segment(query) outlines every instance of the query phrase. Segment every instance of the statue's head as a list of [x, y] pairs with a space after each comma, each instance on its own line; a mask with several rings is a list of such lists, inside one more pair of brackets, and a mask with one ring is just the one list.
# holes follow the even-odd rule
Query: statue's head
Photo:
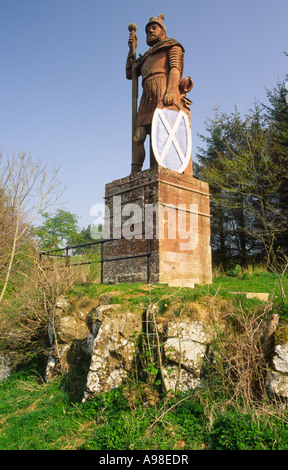
[[164, 24], [163, 21], [166, 17], [162, 14], [161, 14], [157, 16], [159, 17], [158, 18], [154, 17], [150, 18], [150, 19], [145, 28], [146, 33], [147, 35], [147, 39], [146, 41], [149, 46], [152, 46], [167, 37], [166, 34], [166, 29]]

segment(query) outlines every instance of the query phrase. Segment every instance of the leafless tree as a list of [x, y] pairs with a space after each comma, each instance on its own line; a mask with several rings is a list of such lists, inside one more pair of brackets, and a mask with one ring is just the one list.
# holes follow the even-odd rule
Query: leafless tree
[[2, 267], [0, 302], [1, 304], [8, 286], [16, 254], [21, 247], [21, 244], [28, 235], [32, 224], [43, 211], [47, 211], [51, 206], [56, 204], [63, 193], [64, 189], [58, 178], [59, 168], [48, 169], [46, 164], [40, 160], [36, 161], [33, 160], [31, 155], [20, 149], [16, 155], [4, 157], [3, 153], [0, 153], [0, 223], [5, 229], [0, 235], [0, 242], [5, 241], [5, 249], [0, 251], [3, 258], [1, 261]]

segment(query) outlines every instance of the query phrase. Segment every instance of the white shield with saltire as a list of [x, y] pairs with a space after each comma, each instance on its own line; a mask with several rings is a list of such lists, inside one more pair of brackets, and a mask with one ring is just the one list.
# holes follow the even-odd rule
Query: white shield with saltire
[[188, 116], [182, 110], [178, 111], [165, 108], [156, 108], [153, 116], [151, 132], [152, 148], [158, 164], [166, 168], [182, 173], [186, 168], [191, 157], [192, 147], [192, 141], [191, 130]]

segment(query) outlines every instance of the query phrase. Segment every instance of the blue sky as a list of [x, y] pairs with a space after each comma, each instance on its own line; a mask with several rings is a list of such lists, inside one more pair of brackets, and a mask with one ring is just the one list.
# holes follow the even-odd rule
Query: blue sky
[[193, 155], [197, 152], [197, 146], [202, 144], [197, 134], [205, 132], [205, 120], [213, 116], [215, 106], [229, 113], [237, 106], [241, 113], [247, 113], [255, 101], [266, 102], [266, 88], [271, 89], [288, 73], [288, 59], [284, 54], [287, 50], [288, 0], [240, 0], [164, 1], [112, 0], [99, 2], [95, 0], [0, 0], [0, 107], [0, 148], [11, 154], [23, 149], [52, 166], [60, 164], [60, 176], [67, 189], [63, 198], [64, 208], [78, 215], [81, 228], [93, 222], [90, 212], [92, 206], [103, 202], [106, 183], [130, 174], [131, 154], [131, 82], [125, 79], [125, 65], [128, 48], [128, 23], [135, 22], [138, 28], [138, 54], [147, 51], [145, 27], [150, 17], [164, 12], [167, 34], [182, 43], [186, 51], [184, 75], [192, 77], [194, 88], [187, 96], [194, 102], [191, 111]]

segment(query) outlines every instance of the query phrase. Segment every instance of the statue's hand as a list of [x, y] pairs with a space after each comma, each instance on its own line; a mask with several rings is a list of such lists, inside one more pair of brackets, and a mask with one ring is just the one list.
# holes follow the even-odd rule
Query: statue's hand
[[138, 44], [138, 39], [136, 34], [132, 34], [134, 33], [131, 31], [129, 36], [128, 45], [131, 51], [133, 44], [136, 49]]
[[167, 106], [173, 105], [175, 102], [175, 94], [171, 92], [167, 92], [164, 96], [163, 101], [164, 105]]

